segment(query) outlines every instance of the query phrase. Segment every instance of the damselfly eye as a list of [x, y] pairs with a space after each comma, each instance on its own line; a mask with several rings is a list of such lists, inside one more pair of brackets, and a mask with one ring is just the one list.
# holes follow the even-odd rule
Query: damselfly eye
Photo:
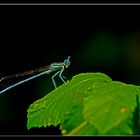
[[70, 57], [69, 55], [68, 59], [64, 60], [64, 64], [66, 67], [67, 68], [70, 64]]

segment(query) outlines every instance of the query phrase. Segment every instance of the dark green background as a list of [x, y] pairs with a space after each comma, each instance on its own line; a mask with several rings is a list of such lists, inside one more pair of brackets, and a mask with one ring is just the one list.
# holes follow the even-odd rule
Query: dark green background
[[[1, 14], [1, 20], [0, 25], [1, 29], [0, 34], [1, 34], [0, 43], [0, 76], [2, 77], [6, 75], [17, 73], [51, 64], [53, 62], [60, 62], [67, 58], [67, 56], [71, 55], [71, 65], [64, 73], [66, 77], [70, 80], [73, 75], [86, 72], [100, 72], [106, 74], [114, 80], [133, 84], [140, 85], [140, 29], [139, 6], [107, 6], [100, 6], [6, 6], [0, 7]], [[54, 89], [51, 79], [52, 74], [43, 76], [8, 91], [1, 95], [0, 96], [0, 134], [61, 134], [58, 128], [44, 128], [27, 130], [26, 126], [27, 120], [27, 110], [31, 103], [41, 98]], [[58, 79], [56, 79], [58, 86], [63, 83]]]

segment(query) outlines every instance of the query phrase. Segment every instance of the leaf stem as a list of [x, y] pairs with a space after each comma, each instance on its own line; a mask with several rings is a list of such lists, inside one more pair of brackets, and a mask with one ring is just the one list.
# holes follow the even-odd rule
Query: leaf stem
[[71, 131], [66, 135], [69, 136], [76, 135], [77, 132], [83, 127], [87, 124], [87, 121], [85, 121]]

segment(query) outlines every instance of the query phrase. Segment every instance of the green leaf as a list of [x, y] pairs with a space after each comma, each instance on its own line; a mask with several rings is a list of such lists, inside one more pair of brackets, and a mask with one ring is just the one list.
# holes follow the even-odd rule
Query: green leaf
[[41, 99], [35, 102], [29, 107], [27, 116], [28, 120], [27, 125], [28, 129], [35, 127], [40, 127], [44, 126], [44, 127], [52, 125], [56, 126], [60, 123], [60, 128], [63, 135], [129, 135], [134, 134], [134, 125], [133, 118], [135, 110], [137, 105], [136, 98], [140, 93], [139, 86], [129, 85], [116, 81], [112, 81], [109, 77], [104, 74], [100, 73], [85, 73], [74, 76], [71, 81], [69, 81], [47, 95]]
[[94, 126], [90, 124], [85, 120], [84, 120], [82, 112], [83, 108], [82, 107], [79, 109], [75, 107], [71, 112], [72, 113], [70, 113], [66, 115], [65, 116], [64, 120], [61, 123], [60, 128], [62, 132], [63, 135], [84, 135], [82, 134], [87, 135], [93, 135], [98, 134], [97, 130]]
[[[63, 84], [63, 85], [59, 87], [55, 90], [50, 93], [43, 98], [33, 103], [28, 110], [28, 120], [27, 127], [29, 128], [36, 127], [40, 127], [44, 126], [45, 127], [51, 125], [57, 126], [61, 121], [65, 115], [66, 114], [70, 112], [77, 104], [81, 104], [84, 97], [84, 92], [82, 91], [90, 90], [91, 86], [93, 86], [93, 83], [97, 83], [98, 82], [101, 84], [99, 81], [107, 82], [112, 80], [104, 74], [96, 73], [87, 73], [85, 74], [80, 74], [76, 76], [75, 75], [71, 81], [72, 82], [67, 82], [67, 84]], [[87, 82], [91, 80], [92, 78], [92, 82]]]
[[83, 111], [85, 119], [87, 120], [97, 128], [99, 132], [99, 134], [105, 134], [110, 130], [113, 128], [117, 127], [124, 121], [135, 111], [136, 103], [136, 90], [134, 86], [124, 84], [120, 82], [112, 82], [110, 83], [105, 85], [100, 88], [95, 88], [94, 93], [93, 95], [86, 98], [85, 99], [84, 103], [85, 105], [84, 111]]
[[116, 127], [114, 127], [105, 134], [108, 135], [133, 135], [134, 134], [133, 129], [133, 114], [129, 116], [127, 120], [123, 121], [121, 124]]
[[[137, 105], [133, 116], [133, 128], [134, 134], [139, 135], [140, 135], [140, 92], [137, 92], [138, 93], [136, 97], [136, 101]], [[137, 88], [137, 91], [139, 91], [140, 88]]]

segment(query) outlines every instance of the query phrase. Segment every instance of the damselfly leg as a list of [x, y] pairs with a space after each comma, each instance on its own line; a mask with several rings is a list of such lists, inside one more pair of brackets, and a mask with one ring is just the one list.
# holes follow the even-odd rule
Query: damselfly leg
[[[64, 68], [61, 68], [63, 69], [55, 73], [52, 77], [52, 81], [55, 88], [56, 89], [57, 88], [54, 78], [55, 77], [59, 74], [60, 79], [65, 83], [64, 79], [62, 77], [62, 73], [64, 70]], [[65, 78], [66, 78], [66, 77], [65, 76]]]

